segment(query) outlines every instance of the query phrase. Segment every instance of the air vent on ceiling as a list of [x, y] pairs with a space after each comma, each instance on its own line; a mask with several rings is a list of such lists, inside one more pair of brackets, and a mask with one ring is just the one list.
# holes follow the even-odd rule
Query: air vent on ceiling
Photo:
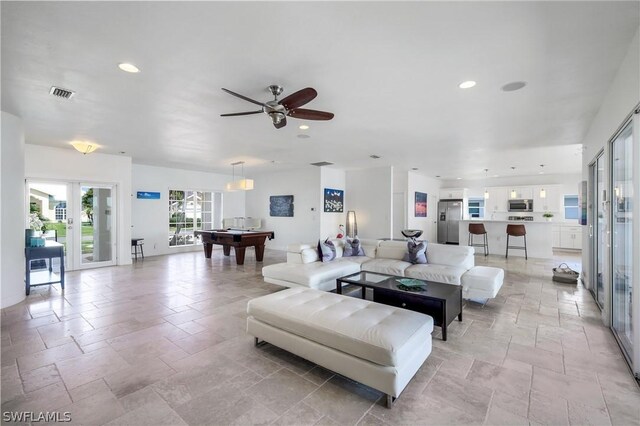
[[320, 167], [324, 166], [333, 165], [334, 163], [323, 161], [320, 162], [312, 163], [309, 164]]
[[76, 94], [75, 93], [75, 92], [70, 90], [54, 86], [52, 86], [50, 90], [50, 94], [57, 97], [65, 99], [69, 99]]

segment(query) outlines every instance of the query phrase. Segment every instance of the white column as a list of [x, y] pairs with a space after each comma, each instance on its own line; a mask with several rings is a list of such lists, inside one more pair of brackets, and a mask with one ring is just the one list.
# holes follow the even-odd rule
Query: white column
[[25, 241], [24, 237], [25, 221], [25, 199], [24, 130], [21, 118], [2, 112], [1, 117], [0, 172], [0, 307], [4, 308], [15, 304], [25, 299], [24, 280], [24, 253]]

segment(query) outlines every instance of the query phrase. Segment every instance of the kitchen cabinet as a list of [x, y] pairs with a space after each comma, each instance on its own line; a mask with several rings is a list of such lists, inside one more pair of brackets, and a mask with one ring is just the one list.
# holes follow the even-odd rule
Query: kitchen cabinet
[[485, 215], [489, 214], [492, 212], [508, 212], [508, 189], [504, 187], [490, 187], [486, 189], [489, 194], [489, 198], [485, 200]]
[[[560, 211], [561, 213], [561, 190], [559, 185], [541, 185], [533, 187], [533, 211], [541, 213], [548, 212], [552, 212], [561, 218]], [[545, 191], [545, 198], [540, 197], [540, 193], [543, 188]]]
[[533, 199], [533, 188], [530, 186], [521, 186], [517, 187], [512, 187], [508, 188], [508, 193], [509, 199]]
[[560, 226], [557, 225], [553, 225], [552, 230], [552, 247], [555, 248], [560, 248], [561, 246], [561, 241]]
[[566, 226], [560, 225], [559, 230], [559, 248], [568, 249], [582, 249], [582, 226]]
[[441, 200], [452, 199], [464, 199], [468, 198], [468, 188], [444, 188], [440, 190], [439, 196]]

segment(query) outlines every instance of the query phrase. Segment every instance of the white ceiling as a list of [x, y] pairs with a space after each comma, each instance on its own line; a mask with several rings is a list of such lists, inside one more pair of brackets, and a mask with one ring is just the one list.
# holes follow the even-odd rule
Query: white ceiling
[[[485, 168], [496, 174], [533, 175], [543, 163], [547, 173], [577, 173], [581, 166], [581, 142], [637, 30], [640, 16], [639, 2], [371, 2], [239, 2], [42, 2], [2, 2], [2, 109], [24, 118], [27, 143], [64, 147], [73, 139], [88, 139], [103, 145], [102, 152], [129, 155], [138, 163], [230, 173], [229, 163], [245, 159], [247, 176], [267, 170], [302, 167], [317, 161], [331, 161], [346, 169], [390, 165], [448, 179], [483, 177]], [[320, 95], [305, 107], [335, 112], [334, 121], [307, 123], [312, 127], [305, 132], [298, 130], [299, 120], [290, 119], [287, 127], [277, 131], [265, 115], [223, 118], [218, 114], [258, 109], [221, 91], [221, 86], [265, 102], [271, 98], [264, 88], [271, 83], [285, 86], [284, 96], [304, 87], [313, 86]], [[47, 93], [52, 84], [78, 92], [68, 101], [54, 98]], [[503, 84], [519, 80], [529, 82], [523, 90], [507, 93], [500, 90]], [[119, 62], [134, 62], [143, 72], [129, 75], [116, 68]], [[477, 80], [477, 87], [463, 91], [457, 87], [461, 80]], [[378, 161], [369, 158], [370, 153], [382, 156]], [[311, 138], [296, 137], [306, 132]]]

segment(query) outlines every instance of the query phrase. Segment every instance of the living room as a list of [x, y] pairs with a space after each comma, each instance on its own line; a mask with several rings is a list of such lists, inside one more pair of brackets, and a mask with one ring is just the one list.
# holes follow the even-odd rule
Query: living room
[[[640, 392], [634, 377], [640, 367], [638, 296], [630, 291], [640, 274], [630, 258], [639, 251], [637, 221], [638, 155], [630, 150], [638, 136], [640, 2], [423, 2], [356, 2], [38, 3], [2, 2], [2, 239], [2, 413], [70, 415], [73, 424], [246, 424], [261, 423], [300, 424], [464, 424], [640, 424]], [[248, 302], [287, 290], [269, 281], [261, 270], [296, 259], [290, 248], [347, 234], [380, 247], [407, 244], [401, 230], [419, 230], [428, 247], [437, 248], [440, 199], [465, 199], [464, 218], [492, 226], [488, 257], [475, 247], [474, 266], [504, 271], [494, 297], [463, 302], [461, 317], [450, 322], [446, 340], [441, 326], [433, 327], [431, 352], [388, 409], [384, 390], [268, 343], [256, 346], [246, 330]], [[57, 186], [67, 197], [50, 195], [49, 208], [66, 206], [65, 219], [55, 220], [66, 230], [65, 284], [37, 286], [25, 295], [25, 228], [29, 228], [30, 189]], [[260, 219], [260, 229], [273, 232], [261, 263], [250, 247], [243, 266], [217, 246], [208, 260], [193, 230], [219, 227], [236, 218]], [[302, 107], [336, 115], [329, 120], [300, 119], [289, 113], [283, 128], [268, 107], [254, 105], [234, 93], [262, 103], [274, 99], [268, 85], [283, 85], [278, 102], [308, 86], [318, 93]], [[503, 225], [512, 216], [531, 216], [528, 257], [514, 248], [505, 260]], [[107, 234], [84, 235], [88, 220], [82, 198], [88, 189], [108, 191], [107, 209], [94, 207], [92, 226], [106, 213], [111, 219]], [[536, 232], [533, 227], [578, 229], [579, 241], [571, 246], [547, 241], [549, 256], [535, 256]], [[505, 199], [540, 198], [543, 193], [556, 199], [553, 210], [536, 205], [522, 214], [493, 206], [497, 194]], [[552, 268], [564, 262], [581, 274], [577, 286], [552, 282]], [[174, 206], [208, 205], [197, 219], [176, 219]], [[253, 190], [228, 191], [226, 185], [250, 178]], [[326, 209], [326, 190], [333, 190], [341, 207]], [[133, 239], [143, 241], [144, 258], [131, 256]], [[96, 255], [99, 237], [110, 245], [107, 255]], [[286, 203], [286, 212], [273, 214], [273, 199]], [[72, 92], [66, 98], [52, 95], [52, 86]], [[516, 188], [529, 188], [530, 196], [512, 197]], [[458, 249], [467, 249], [467, 234], [460, 232]], [[356, 234], [346, 212], [355, 212]], [[220, 116], [247, 111], [249, 116]], [[548, 224], [542, 214], [554, 213]]]

